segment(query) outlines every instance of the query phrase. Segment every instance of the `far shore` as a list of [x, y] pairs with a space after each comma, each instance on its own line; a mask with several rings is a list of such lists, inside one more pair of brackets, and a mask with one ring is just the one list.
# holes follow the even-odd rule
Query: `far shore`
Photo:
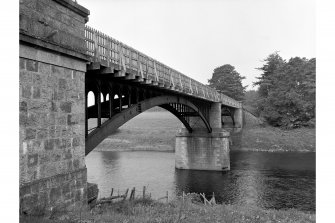
[[[175, 142], [175, 136], [177, 132], [182, 126], [178, 119], [168, 112], [162, 111], [145, 112], [125, 124], [103, 141], [94, 151], [147, 151], [174, 152]], [[243, 129], [240, 133], [231, 133], [230, 151], [237, 151], [272, 152], [315, 152], [315, 128], [302, 128], [290, 130], [285, 130], [269, 126], [254, 125], [247, 122]]]

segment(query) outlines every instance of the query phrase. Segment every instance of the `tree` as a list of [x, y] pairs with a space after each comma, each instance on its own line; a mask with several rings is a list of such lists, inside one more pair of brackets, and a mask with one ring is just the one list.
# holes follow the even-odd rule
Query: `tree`
[[246, 78], [244, 77], [243, 77], [235, 70], [234, 66], [227, 64], [214, 69], [213, 77], [209, 80], [209, 86], [214, 88], [221, 93], [222, 93], [236, 100], [243, 100], [246, 86], [242, 86], [242, 80]]
[[258, 106], [257, 104], [259, 99], [259, 95], [258, 91], [254, 90], [249, 90], [245, 92], [245, 95], [243, 104], [243, 108], [244, 108], [256, 116], [260, 116], [259, 115], [257, 107]]
[[254, 85], [259, 85], [259, 87], [258, 92], [261, 97], [267, 97], [269, 92], [274, 84], [273, 80], [274, 72], [278, 70], [279, 68], [285, 64], [285, 63], [284, 59], [279, 56], [278, 52], [274, 52], [276, 53], [271, 54], [264, 60], [265, 64], [260, 68], [255, 68], [262, 71], [263, 72], [261, 76], [261, 77], [256, 78], [260, 81], [255, 82]]
[[259, 69], [263, 72], [258, 82], [254, 83], [255, 85], [259, 85], [259, 94], [260, 98], [257, 104], [260, 113], [271, 125], [291, 128], [309, 125], [314, 125], [315, 119], [315, 58], [309, 60], [305, 58], [296, 57], [292, 58], [287, 62], [280, 57], [277, 52], [270, 55], [264, 60], [265, 64]]

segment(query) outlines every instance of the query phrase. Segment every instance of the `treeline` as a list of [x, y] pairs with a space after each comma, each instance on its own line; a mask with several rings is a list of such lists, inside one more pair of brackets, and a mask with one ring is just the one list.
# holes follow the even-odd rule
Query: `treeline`
[[292, 58], [286, 61], [277, 53], [273, 53], [264, 60], [265, 64], [260, 68], [258, 68], [262, 73], [257, 82], [253, 83], [260, 88], [258, 88], [258, 95], [259, 97], [256, 104], [259, 115], [265, 118], [270, 125], [291, 128], [303, 126], [315, 126], [315, 101], [316, 85], [315, 81], [316, 73], [316, 58], [309, 59], [297, 57]]
[[246, 86], [242, 86], [243, 77], [237, 72], [233, 66], [227, 64], [215, 69], [212, 77], [209, 81], [210, 86], [215, 88], [221, 92], [235, 99], [244, 101], [244, 107], [253, 113], [265, 119], [270, 125], [280, 127], [289, 128], [293, 128], [305, 126], [315, 126], [315, 102], [316, 84], [315, 80], [316, 76], [316, 58], [309, 59], [297, 57], [290, 58], [287, 62], [277, 53], [272, 53], [264, 61], [263, 66], [257, 69], [261, 71], [261, 75], [253, 85], [258, 87], [258, 91], [245, 91]]

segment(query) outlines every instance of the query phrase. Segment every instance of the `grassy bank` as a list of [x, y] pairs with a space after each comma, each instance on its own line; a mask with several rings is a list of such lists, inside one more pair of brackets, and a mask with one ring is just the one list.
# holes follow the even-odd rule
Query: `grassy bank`
[[60, 217], [50, 220], [44, 220], [40, 217], [21, 217], [20, 222], [87, 222], [113, 222], [118, 223], [123, 222], [125, 223], [146, 222], [197, 223], [229, 222], [315, 222], [315, 214], [304, 213], [293, 209], [287, 210], [264, 210], [256, 207], [248, 206], [226, 205], [222, 205], [206, 206], [201, 203], [192, 201], [191, 198], [186, 198], [183, 202], [182, 199], [175, 200], [168, 203], [161, 203], [148, 199], [139, 199], [132, 201], [127, 201], [102, 205], [94, 208], [90, 211], [67, 213]]
[[258, 151], [281, 152], [285, 151], [306, 152], [315, 152], [315, 128], [304, 128], [288, 130], [285, 130], [268, 126], [263, 127], [261, 126], [246, 126], [240, 133], [232, 134], [232, 138], [233, 144], [230, 150], [239, 150]]

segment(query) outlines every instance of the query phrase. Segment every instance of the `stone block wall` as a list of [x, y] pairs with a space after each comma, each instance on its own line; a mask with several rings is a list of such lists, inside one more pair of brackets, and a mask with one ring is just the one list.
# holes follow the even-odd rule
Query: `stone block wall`
[[21, 213], [31, 214], [35, 211], [43, 209], [49, 211], [57, 207], [65, 207], [69, 208], [87, 203], [87, 174], [85, 162], [85, 77], [87, 57], [84, 53], [86, 48], [84, 40], [84, 28], [89, 11], [70, 0], [20, 0], [20, 40], [19, 65], [20, 69], [19, 86], [19, 123], [20, 141], [19, 145], [20, 171], [19, 177], [20, 185], [20, 205]]
[[193, 133], [189, 133], [186, 129], [181, 129], [179, 133], [176, 136], [175, 161], [175, 165], [177, 169], [207, 170], [217, 170], [215, 171], [230, 170], [229, 145], [229, 132], [222, 129], [220, 130], [216, 129], [211, 133], [206, 132], [208, 129], [193, 129]]
[[[20, 69], [20, 99], [19, 103], [20, 115], [20, 187], [22, 201], [25, 205], [25, 200], [32, 200], [28, 202], [42, 199], [48, 205], [53, 205], [58, 200], [71, 203], [75, 200], [82, 200], [86, 197], [85, 186], [86, 178], [84, 134], [85, 112], [85, 74], [83, 71], [71, 69], [60, 64], [56, 65], [40, 61], [39, 58], [29, 59], [24, 57], [34, 57], [34, 51], [38, 54], [42, 54], [42, 50], [30, 49], [26, 46], [21, 46]], [[59, 61], [70, 59], [63, 56]], [[30, 54], [23, 53], [23, 51], [30, 52]], [[71, 186], [71, 190], [67, 189]], [[70, 195], [66, 193], [70, 191]]]

